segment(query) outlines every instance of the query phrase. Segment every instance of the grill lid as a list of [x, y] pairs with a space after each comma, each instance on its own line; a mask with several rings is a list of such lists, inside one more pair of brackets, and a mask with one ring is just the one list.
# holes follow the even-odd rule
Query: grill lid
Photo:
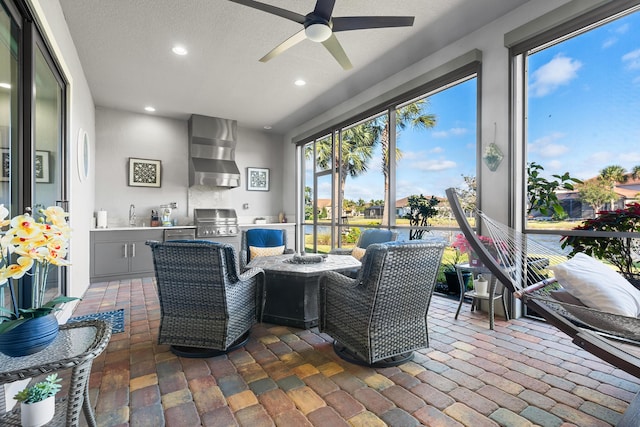
[[234, 209], [194, 209], [194, 220], [196, 225], [204, 223], [213, 224], [237, 224], [237, 217], [236, 213]]

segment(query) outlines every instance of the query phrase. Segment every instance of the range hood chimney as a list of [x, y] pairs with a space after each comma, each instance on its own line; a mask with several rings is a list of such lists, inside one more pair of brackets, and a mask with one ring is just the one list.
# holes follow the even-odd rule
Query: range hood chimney
[[235, 153], [237, 133], [237, 121], [198, 115], [192, 115], [188, 121], [189, 143], [189, 186], [200, 185], [234, 188], [240, 186], [240, 173], [235, 161]]

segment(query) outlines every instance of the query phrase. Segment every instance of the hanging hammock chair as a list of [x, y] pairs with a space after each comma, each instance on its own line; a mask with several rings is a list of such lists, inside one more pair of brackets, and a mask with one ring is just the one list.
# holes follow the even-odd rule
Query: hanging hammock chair
[[[572, 338], [575, 344], [614, 366], [640, 379], [640, 319], [635, 316], [623, 315], [585, 306], [583, 302], [568, 292], [563, 286], [560, 273], [553, 274], [569, 266], [567, 254], [539, 242], [507, 226], [496, 221], [479, 211], [475, 211], [477, 224], [481, 224], [482, 233], [490, 239], [480, 240], [469, 223], [464, 211], [461, 206], [455, 188], [448, 188], [446, 192], [451, 208], [461, 230], [475, 254], [484, 265], [515, 297], [520, 299], [526, 307]], [[603, 286], [611, 285], [604, 282]], [[487, 241], [492, 243], [487, 247]]]

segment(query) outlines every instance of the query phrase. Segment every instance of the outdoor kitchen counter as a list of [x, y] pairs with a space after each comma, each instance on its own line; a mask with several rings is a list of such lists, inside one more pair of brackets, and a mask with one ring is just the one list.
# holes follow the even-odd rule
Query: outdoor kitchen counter
[[291, 226], [295, 227], [296, 223], [287, 222], [287, 223], [270, 222], [270, 223], [261, 224], [251, 223], [240, 223], [238, 226], [241, 228], [249, 229], [250, 228], [260, 228], [264, 227], [275, 228], [281, 228], [289, 226]]
[[95, 232], [110, 231], [130, 231], [145, 230], [143, 231], [152, 230], [177, 229], [182, 228], [193, 229], [197, 227], [193, 225], [185, 225], [183, 226], [179, 225], [177, 226], [160, 226], [156, 227], [144, 226], [125, 226], [117, 227], [99, 228], [95, 228], [91, 229], [92, 232], [97, 231]]

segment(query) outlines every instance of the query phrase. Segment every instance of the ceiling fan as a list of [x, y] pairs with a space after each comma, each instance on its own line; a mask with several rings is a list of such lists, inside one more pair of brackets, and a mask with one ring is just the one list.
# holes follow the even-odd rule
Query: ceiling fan
[[230, 0], [230, 1], [270, 13], [301, 24], [305, 27], [280, 44], [259, 60], [262, 62], [266, 62], [302, 41], [306, 39], [322, 43], [325, 47], [343, 68], [347, 70], [353, 67], [344, 50], [335, 36], [334, 32], [376, 28], [413, 26], [414, 17], [406, 16], [366, 16], [344, 17], [331, 17], [336, 0], [317, 0], [314, 10], [307, 15], [303, 15], [271, 5], [251, 0]]

